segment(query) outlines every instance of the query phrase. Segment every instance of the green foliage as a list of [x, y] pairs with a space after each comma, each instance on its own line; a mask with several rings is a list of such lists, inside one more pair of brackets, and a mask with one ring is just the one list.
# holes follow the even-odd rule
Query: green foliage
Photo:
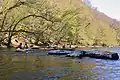
[[[65, 44], [63, 43], [78, 45], [107, 45], [105, 46], [117, 45], [120, 43], [119, 40], [119, 30], [117, 31], [111, 28], [107, 22], [103, 21], [101, 20], [103, 19], [98, 20], [96, 16], [94, 15], [94, 11], [90, 8], [82, 3], [82, 1], [72, 0], [67, 0], [63, 1], [59, 0], [12, 0], [3, 0], [2, 3], [2, 7], [0, 10], [0, 28], [1, 34], [0, 38], [1, 44], [8, 42], [7, 46], [9, 46], [11, 42], [12, 39], [21, 37], [24, 38], [22, 39], [27, 38], [30, 43], [33, 43], [37, 45], [41, 45], [48, 44], [46, 45], [53, 44]], [[4, 37], [1, 36], [4, 35]]]

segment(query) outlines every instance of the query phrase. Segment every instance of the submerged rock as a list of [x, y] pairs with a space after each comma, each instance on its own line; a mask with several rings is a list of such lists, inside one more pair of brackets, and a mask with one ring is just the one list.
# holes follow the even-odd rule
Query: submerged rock
[[84, 57], [86, 52], [84, 51], [79, 50], [75, 50], [73, 53], [65, 55], [67, 56], [65, 57], [76, 57], [80, 58]]
[[48, 51], [48, 55], [65, 55], [70, 54], [74, 52], [74, 49], [53, 49]]

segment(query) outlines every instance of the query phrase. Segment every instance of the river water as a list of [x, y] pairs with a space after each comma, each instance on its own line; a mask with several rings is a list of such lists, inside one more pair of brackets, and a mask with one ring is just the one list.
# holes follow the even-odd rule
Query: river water
[[[47, 51], [39, 51], [41, 52], [29, 53], [22, 53], [24, 54], [14, 52], [10, 52], [6, 53], [2, 52], [0, 54], [0, 80], [120, 80], [120, 60], [106, 60], [90, 58], [86, 57], [81, 59], [74, 58], [74, 59], [62, 56], [49, 56], [47, 55]], [[117, 52], [120, 54], [120, 48], [99, 48], [102, 50], [107, 50]]]

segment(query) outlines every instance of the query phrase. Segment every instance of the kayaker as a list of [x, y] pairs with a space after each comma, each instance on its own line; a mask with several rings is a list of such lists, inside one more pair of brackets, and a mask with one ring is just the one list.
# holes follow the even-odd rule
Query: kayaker
[[63, 48], [65, 48], [65, 44], [64, 43]]
[[25, 43], [24, 48], [27, 49], [28, 49], [28, 47], [27, 43]]
[[17, 47], [17, 48], [22, 49], [23, 49], [22, 44], [21, 42]]

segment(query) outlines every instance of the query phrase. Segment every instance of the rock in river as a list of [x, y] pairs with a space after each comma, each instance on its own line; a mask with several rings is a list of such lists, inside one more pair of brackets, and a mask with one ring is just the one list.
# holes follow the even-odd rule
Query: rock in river
[[63, 55], [70, 54], [74, 52], [74, 49], [53, 49], [48, 51], [48, 55]]
[[99, 51], [100, 50], [94, 51], [80, 50], [78, 51], [74, 51], [73, 53], [65, 55], [67, 56], [65, 57], [76, 57], [80, 58], [85, 57], [89, 57], [99, 59], [105, 59], [118, 60], [119, 58], [119, 57], [118, 53], [113, 52]]

